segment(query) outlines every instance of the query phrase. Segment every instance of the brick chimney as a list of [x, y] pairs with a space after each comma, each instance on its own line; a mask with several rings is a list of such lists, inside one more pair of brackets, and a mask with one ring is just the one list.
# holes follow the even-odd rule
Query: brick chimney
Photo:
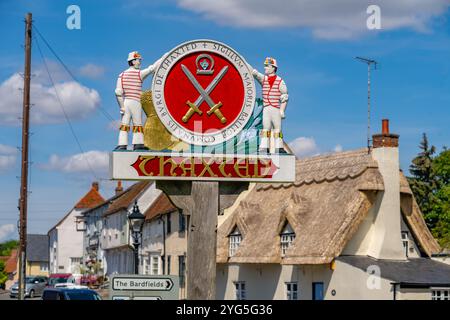
[[382, 122], [382, 133], [380, 134], [375, 134], [372, 136], [373, 140], [373, 148], [390, 147], [398, 147], [399, 143], [399, 135], [397, 134], [390, 134], [389, 131], [389, 120], [387, 119], [383, 119]]
[[122, 182], [120, 180], [117, 182], [117, 186], [115, 190], [115, 194], [117, 195], [123, 192]]
[[95, 182], [92, 183], [92, 188], [96, 190], [97, 191], [99, 191], [99, 183], [95, 181]]

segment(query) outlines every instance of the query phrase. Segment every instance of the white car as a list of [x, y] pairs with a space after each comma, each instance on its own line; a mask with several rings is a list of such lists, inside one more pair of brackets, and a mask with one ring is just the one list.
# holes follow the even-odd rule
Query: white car
[[77, 289], [90, 289], [87, 286], [79, 285], [69, 282], [67, 283], [59, 283], [55, 284], [54, 288], [60, 288]]

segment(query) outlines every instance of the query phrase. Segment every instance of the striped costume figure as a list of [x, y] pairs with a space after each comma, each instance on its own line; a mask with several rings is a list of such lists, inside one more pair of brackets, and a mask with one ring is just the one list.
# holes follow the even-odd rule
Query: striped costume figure
[[258, 82], [262, 85], [263, 105], [263, 129], [261, 132], [261, 139], [259, 149], [259, 151], [264, 153], [269, 152], [270, 146], [270, 137], [273, 137], [275, 153], [285, 153], [283, 146], [281, 127], [281, 121], [285, 116], [284, 114], [288, 99], [288, 94], [285, 82], [276, 74], [277, 68], [277, 63], [275, 59], [270, 57], [265, 60], [264, 66], [265, 70], [265, 75], [261, 74], [255, 69], [253, 69], [253, 75]]
[[129, 68], [121, 73], [118, 78], [115, 92], [122, 116], [118, 142], [116, 150], [126, 150], [128, 143], [128, 133], [130, 129], [130, 122], [132, 122], [133, 138], [132, 137], [133, 150], [148, 150], [144, 145], [144, 139], [142, 121], [142, 108], [141, 104], [142, 84], [146, 77], [155, 72], [162, 59], [159, 60], [145, 69], [140, 70], [141, 55], [135, 51], [129, 54], [128, 58]]

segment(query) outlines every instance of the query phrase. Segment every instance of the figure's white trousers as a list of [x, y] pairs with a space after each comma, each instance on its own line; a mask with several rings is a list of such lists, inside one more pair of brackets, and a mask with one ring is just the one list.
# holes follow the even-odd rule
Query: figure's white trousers
[[132, 121], [133, 129], [132, 145], [140, 144], [144, 144], [144, 139], [142, 123], [142, 107], [140, 102], [136, 100], [130, 99], [124, 99], [124, 107], [125, 111], [122, 117], [120, 130], [119, 134], [118, 145], [128, 145], [128, 132], [130, 128], [130, 123]]
[[281, 128], [281, 118], [280, 109], [272, 106], [263, 106], [263, 129], [261, 133], [260, 149], [265, 149], [269, 148], [269, 143], [271, 135], [274, 139], [274, 148], [278, 149], [283, 147]]

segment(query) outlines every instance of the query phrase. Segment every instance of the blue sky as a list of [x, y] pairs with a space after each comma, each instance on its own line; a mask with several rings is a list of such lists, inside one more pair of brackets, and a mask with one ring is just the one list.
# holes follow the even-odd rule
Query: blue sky
[[[0, 3], [0, 28], [2, 35], [0, 46], [0, 173], [0, 240], [16, 237], [17, 203], [19, 188], [21, 129], [18, 117], [21, 112], [21, 78], [16, 74], [23, 71], [24, 14], [31, 11], [36, 26], [78, 80], [74, 82], [38, 37], [39, 44], [57, 86], [83, 152], [90, 152], [92, 162], [90, 166], [79, 162], [81, 152], [57, 103], [37, 47], [34, 42], [32, 57], [34, 93], [31, 97], [33, 118], [30, 151], [31, 160], [29, 210], [29, 233], [46, 233], [88, 190], [93, 180], [100, 180], [101, 193], [106, 197], [112, 196], [114, 184], [108, 181], [106, 152], [114, 148], [117, 138], [114, 123], [99, 110], [104, 110], [115, 119], [119, 118], [114, 92], [116, 77], [125, 67], [128, 51], [139, 50], [144, 58], [143, 65], [150, 64], [179, 43], [198, 38], [210, 38], [227, 44], [242, 54], [249, 63], [262, 70], [262, 62], [267, 55], [278, 58], [279, 73], [286, 81], [291, 96], [283, 129], [286, 142], [292, 142], [301, 155], [356, 149], [366, 145], [366, 87], [367, 75], [366, 66], [356, 61], [354, 56], [366, 56], [379, 61], [379, 69], [372, 73], [372, 133], [380, 131], [381, 118], [390, 118], [391, 131], [400, 134], [400, 159], [402, 170], [407, 171], [411, 160], [417, 152], [422, 133], [426, 132], [430, 140], [439, 150], [450, 142], [450, 76], [449, 0], [405, 0], [397, 1], [325, 0], [312, 2], [303, 0], [281, 1], [224, 0], [219, 2], [203, 0], [142, 1], [4, 1]], [[365, 11], [369, 4], [378, 4], [381, 10], [381, 30], [367, 30], [366, 20], [370, 15]], [[69, 30], [66, 26], [67, 6], [77, 4], [81, 10], [81, 30]], [[151, 83], [148, 79], [144, 84], [148, 89]]]

